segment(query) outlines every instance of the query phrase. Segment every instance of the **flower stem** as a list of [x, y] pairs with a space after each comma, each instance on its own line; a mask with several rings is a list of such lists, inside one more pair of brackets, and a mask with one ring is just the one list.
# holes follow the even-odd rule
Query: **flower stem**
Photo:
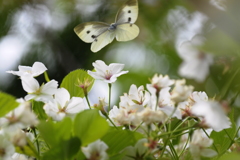
[[32, 130], [34, 134], [34, 136], [36, 140], [37, 148], [38, 154], [40, 154], [39, 142], [38, 139], [36, 131], [36, 128], [34, 127], [32, 127]]
[[107, 113], [105, 114], [104, 114], [113, 126], [117, 129], [118, 129], [116, 125], [114, 123], [110, 118]]
[[46, 71], [45, 70], [44, 74], [45, 79], [48, 83], [50, 80]]
[[108, 84], [109, 88], [109, 100], [108, 113], [110, 111], [111, 107], [111, 85], [112, 87], [111, 83]]
[[88, 97], [87, 93], [85, 96], [85, 97], [88, 104], [89, 109], [91, 109]]

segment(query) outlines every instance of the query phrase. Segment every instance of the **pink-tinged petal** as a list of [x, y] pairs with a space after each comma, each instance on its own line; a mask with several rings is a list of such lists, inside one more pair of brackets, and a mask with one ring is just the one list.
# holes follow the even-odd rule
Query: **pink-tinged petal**
[[41, 92], [45, 94], [52, 95], [56, 93], [58, 85], [58, 82], [54, 80], [51, 80], [51, 81], [42, 86]]
[[35, 62], [32, 67], [32, 70], [33, 76], [37, 76], [41, 74], [47, 70], [47, 69], [43, 63], [39, 62]]
[[121, 75], [128, 73], [128, 71], [121, 71], [121, 72], [114, 74], [114, 76], [119, 77]]
[[84, 110], [86, 108], [84, 102], [82, 98], [76, 97], [72, 97], [72, 99], [70, 100], [68, 105], [66, 111], [68, 114], [75, 114], [79, 112]]
[[123, 69], [125, 65], [123, 64], [113, 63], [109, 65], [110, 70], [111, 68], [112, 74], [117, 74]]
[[63, 107], [66, 105], [66, 101], [67, 103], [70, 99], [70, 95], [68, 91], [64, 88], [59, 88], [55, 94], [55, 99], [59, 104], [62, 108]]
[[27, 101], [28, 101], [35, 98], [37, 95], [33, 94], [28, 94], [30, 95], [27, 95], [23, 98]]
[[88, 71], [88, 74], [94, 78], [96, 79], [103, 80], [105, 79], [104, 76], [100, 76], [97, 72]]
[[21, 79], [22, 85], [24, 90], [29, 93], [33, 93], [37, 91], [39, 89], [39, 85], [38, 81], [34, 78], [30, 76], [25, 76], [21, 77]]
[[117, 79], [117, 77], [113, 76], [109, 79], [111, 80], [105, 80], [105, 82], [110, 83], [114, 83]]
[[106, 72], [104, 71], [109, 70], [108, 66], [105, 64], [106, 63], [100, 60], [96, 60], [98, 61], [93, 62], [93, 65], [96, 70], [96, 71], [101, 73], [102, 72]]

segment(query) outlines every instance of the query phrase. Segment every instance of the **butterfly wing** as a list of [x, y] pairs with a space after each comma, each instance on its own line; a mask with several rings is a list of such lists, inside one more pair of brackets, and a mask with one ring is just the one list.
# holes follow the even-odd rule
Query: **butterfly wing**
[[139, 33], [139, 29], [137, 25], [128, 23], [124, 23], [126, 24], [121, 24], [117, 26], [117, 28], [115, 32], [116, 32], [116, 37], [117, 41], [128, 41], [133, 39], [137, 37]]
[[80, 39], [87, 43], [91, 43], [95, 41], [95, 39], [108, 30], [109, 24], [104, 23], [100, 22], [88, 22], [80, 24], [74, 28], [75, 33], [77, 34]]
[[116, 33], [112, 31], [106, 30], [108, 31], [106, 31], [97, 37], [93, 42], [91, 46], [92, 53], [93, 52], [97, 52], [107, 45], [108, 44], [112, 42], [115, 37], [115, 35]]
[[136, 0], [128, 0], [119, 10], [116, 16], [115, 22], [116, 24], [131, 23], [135, 23], [136, 19], [137, 21], [138, 13], [138, 1]]

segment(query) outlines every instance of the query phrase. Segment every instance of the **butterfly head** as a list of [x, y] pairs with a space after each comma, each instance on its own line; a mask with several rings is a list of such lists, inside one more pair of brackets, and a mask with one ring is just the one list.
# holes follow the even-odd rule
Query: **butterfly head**
[[116, 23], [112, 23], [109, 27], [108, 29], [109, 31], [113, 31], [117, 28], [117, 24]]

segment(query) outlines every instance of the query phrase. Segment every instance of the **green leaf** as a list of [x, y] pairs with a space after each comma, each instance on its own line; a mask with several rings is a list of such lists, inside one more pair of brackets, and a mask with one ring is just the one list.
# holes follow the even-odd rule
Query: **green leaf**
[[93, 84], [94, 80], [86, 71], [78, 69], [78, 70], [73, 71], [68, 74], [63, 80], [60, 86], [61, 87], [63, 87], [69, 91], [71, 97], [84, 97], [84, 94], [83, 89], [77, 86], [80, 80], [82, 82], [86, 81], [91, 82], [88, 87], [87, 90], [89, 92]]
[[97, 110], [91, 109], [93, 110], [86, 110], [76, 115], [74, 122], [74, 134], [80, 138], [83, 145], [83, 146], [88, 144], [98, 139], [99, 139], [106, 134], [109, 128], [109, 126], [105, 118], [101, 117], [98, 110]]
[[41, 120], [46, 120], [48, 117], [43, 108], [44, 104], [43, 102], [32, 101], [32, 108], [35, 114], [36, 114], [38, 119]]
[[78, 137], [74, 137], [67, 140], [63, 140], [58, 143], [60, 144], [53, 147], [47, 152], [44, 154], [43, 159], [44, 160], [55, 160], [53, 159], [60, 160], [69, 160], [73, 159], [76, 154], [77, 154], [79, 150], [81, 145], [80, 141]]
[[101, 138], [108, 146], [109, 147], [108, 152], [109, 154], [113, 154], [117, 153], [125, 148], [125, 147], [130, 146], [134, 146], [137, 141], [142, 138], [143, 138], [143, 135], [137, 132], [133, 132], [128, 130], [118, 130], [112, 129], [106, 134], [105, 134], [103, 138]]
[[226, 154], [219, 158], [219, 160], [239, 160], [240, 158], [240, 154], [238, 153], [228, 153], [230, 154]]
[[12, 96], [8, 94], [1, 92], [0, 93], [0, 117], [4, 117], [3, 116], [17, 107], [18, 107], [19, 103], [16, 101], [15, 97]]
[[21, 154], [25, 154], [25, 155], [37, 158], [39, 158], [39, 156], [35, 147], [33, 143], [27, 138], [27, 145], [26, 145], [22, 147], [15, 147], [16, 152]]
[[219, 154], [220, 155], [224, 154], [227, 151], [234, 141], [236, 134], [236, 126], [234, 120], [234, 112], [232, 111], [229, 117], [230, 117], [232, 124], [231, 128], [225, 129], [219, 132], [212, 131], [211, 136], [210, 134], [210, 138], [214, 140], [214, 144], [216, 147]]
[[213, 28], [209, 34], [207, 34], [206, 40], [203, 47], [204, 51], [209, 52], [213, 54], [224, 55], [226, 55], [226, 53], [230, 54], [235, 53], [233, 54], [238, 54], [239, 48], [240, 50], [238, 43], [228, 35], [220, 30], [221, 29], [215, 28], [214, 29]]
[[54, 123], [56, 122], [49, 121], [45, 122], [46, 121], [41, 121], [38, 127], [40, 134], [42, 137], [46, 142], [48, 144], [52, 147], [58, 145], [59, 145], [59, 141], [64, 140], [66, 140], [70, 138], [72, 129], [72, 122], [70, 118], [69, 117], [65, 117], [62, 121], [58, 122]]

